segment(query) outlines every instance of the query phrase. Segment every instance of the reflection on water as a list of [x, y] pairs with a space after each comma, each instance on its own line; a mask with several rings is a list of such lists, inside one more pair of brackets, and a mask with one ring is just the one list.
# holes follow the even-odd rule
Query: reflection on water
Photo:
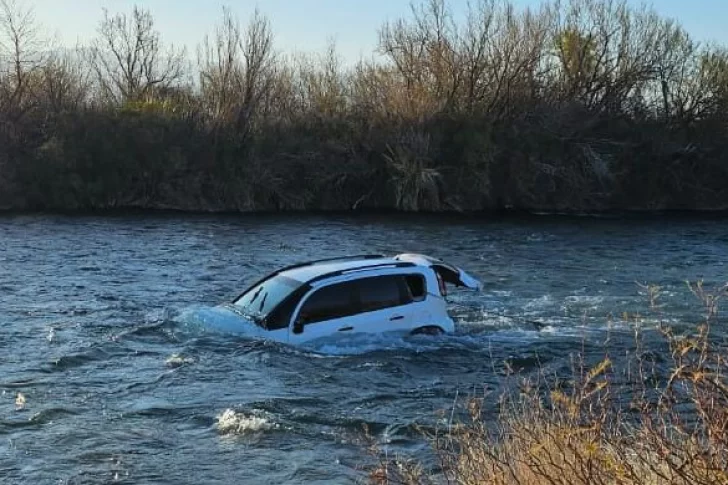
[[[360, 475], [362, 426], [395, 450], [423, 452], [417, 426], [436, 426], [440, 410], [450, 406], [455, 396], [478, 390], [503, 388], [503, 362], [528, 374], [539, 368], [557, 374], [569, 371], [569, 354], [583, 349], [596, 359], [606, 351], [623, 355], [631, 343], [635, 322], [647, 327], [658, 320], [677, 326], [695, 322], [695, 308], [683, 281], [703, 279], [708, 287], [725, 282], [728, 257], [728, 227], [718, 221], [655, 218], [638, 220], [542, 218], [489, 221], [459, 220], [429, 217], [72, 217], [8, 216], [0, 219], [0, 472], [4, 483], [353, 483]], [[275, 268], [301, 260], [356, 253], [428, 253], [460, 265], [486, 283], [482, 293], [457, 292], [450, 298], [457, 334], [437, 337], [353, 337], [298, 348], [204, 331], [195, 321], [217, 304], [235, 297], [245, 285]], [[662, 285], [663, 307], [658, 315], [646, 312], [646, 296], [636, 282]]]

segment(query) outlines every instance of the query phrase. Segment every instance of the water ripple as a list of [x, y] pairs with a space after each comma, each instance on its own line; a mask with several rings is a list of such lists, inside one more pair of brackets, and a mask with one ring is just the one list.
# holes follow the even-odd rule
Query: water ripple
[[[728, 261], [728, 227], [710, 220], [533, 218], [524, 220], [475, 220], [413, 216], [305, 217], [232, 217], [121, 217], [5, 216], [0, 219], [0, 474], [4, 483], [76, 484], [115, 483], [355, 483], [361, 476], [365, 430], [393, 451], [424, 452], [422, 433], [442, 426], [442, 413], [459, 396], [498, 392], [510, 385], [506, 369], [549, 375], [569, 373], [573, 354], [583, 350], [592, 361], [609, 352], [616, 363], [630, 351], [635, 327], [649, 329], [659, 322], [683, 328], [696, 322], [696, 307], [682, 281], [702, 278], [707, 288], [725, 283], [724, 261]], [[235, 297], [243, 287], [266, 272], [291, 262], [347, 253], [404, 252], [432, 253], [466, 268], [486, 282], [483, 294], [454, 292], [450, 297], [457, 328], [455, 336], [395, 338], [368, 337], [314, 344], [301, 348], [199, 331], [190, 316]], [[661, 314], [651, 314], [636, 282], [660, 284], [663, 295]], [[648, 329], [642, 355], [658, 366], [668, 365], [663, 345]], [[24, 408], [16, 410], [16, 394], [25, 396]], [[728, 335], [725, 319], [715, 329]], [[219, 427], [220, 419], [231, 424], [224, 433]]]

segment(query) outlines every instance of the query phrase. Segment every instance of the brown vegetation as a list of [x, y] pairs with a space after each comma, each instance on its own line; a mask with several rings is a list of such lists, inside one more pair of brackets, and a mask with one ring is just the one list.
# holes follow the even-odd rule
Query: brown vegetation
[[[667, 326], [660, 326], [672, 358], [671, 370], [663, 374], [643, 356], [641, 332], [637, 333], [635, 357], [625, 369], [615, 369], [609, 357], [588, 368], [580, 357], [576, 357], [573, 378], [548, 382], [541, 377], [522, 381], [518, 391], [505, 393], [499, 403], [498, 417], [489, 419], [482, 409], [482, 399], [468, 399], [464, 418], [430, 436], [442, 469], [434, 474], [415, 461], [384, 458], [369, 474], [370, 483], [379, 484], [458, 484], [531, 485], [644, 484], [713, 485], [728, 484], [728, 360], [725, 343], [710, 333], [715, 321], [718, 300], [728, 296], [728, 285], [713, 293], [704, 292], [701, 283], [690, 287], [703, 303], [706, 315], [695, 333], [678, 335]], [[658, 290], [652, 286], [649, 293], [656, 298]]]
[[728, 118], [728, 51], [721, 46], [699, 45], [674, 21], [658, 17], [652, 10], [629, 8], [623, 0], [574, 0], [544, 3], [538, 10], [518, 10], [506, 0], [473, 1], [463, 22], [456, 21], [444, 0], [429, 0], [413, 5], [411, 16], [381, 27], [378, 57], [345, 68], [333, 44], [324, 54], [287, 56], [275, 49], [271, 24], [258, 12], [244, 27], [226, 10], [219, 25], [200, 45], [193, 63], [186, 51], [163, 44], [150, 13], [138, 7], [129, 13], [103, 14], [96, 41], [72, 51], [60, 49], [46, 41], [30, 10], [14, 0], [0, 0], [0, 208], [37, 209], [173, 208], [186, 210], [389, 209], [420, 211], [525, 209], [555, 211], [593, 211], [615, 209], [728, 209]]

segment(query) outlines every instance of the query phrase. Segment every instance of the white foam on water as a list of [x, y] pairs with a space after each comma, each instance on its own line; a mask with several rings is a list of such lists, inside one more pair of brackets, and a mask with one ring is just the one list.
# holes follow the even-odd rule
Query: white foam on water
[[494, 313], [485, 310], [481, 310], [478, 315], [469, 316], [459, 319], [456, 323], [458, 330], [471, 329], [475, 328], [480, 329], [485, 328], [504, 329], [516, 327], [523, 325], [519, 321], [519, 317]]
[[[432, 352], [445, 348], [480, 347], [494, 341], [527, 343], [543, 339], [576, 338], [613, 331], [619, 332], [630, 331], [635, 327], [633, 322], [612, 321], [590, 318], [588, 321], [560, 316], [543, 317], [532, 311], [526, 312], [522, 315], [503, 315], [482, 309], [457, 318], [455, 334], [436, 336], [413, 336], [400, 333], [339, 335], [320, 339], [297, 346], [281, 346], [307, 355], [312, 358], [335, 358], [387, 351]], [[239, 318], [227, 309], [216, 307], [194, 307], [181, 312], [176, 320], [192, 327], [201, 326], [202, 332], [231, 324], [239, 324]], [[547, 307], [553, 305], [553, 298], [549, 295], [544, 295], [528, 302], [527, 307]], [[598, 303], [602, 296], [568, 296], [569, 303]], [[171, 367], [193, 363], [182, 356], [172, 355], [166, 363]], [[264, 341], [263, 329], [256, 333], [254, 329], [250, 332], [237, 335]]]
[[245, 320], [228, 309], [222, 307], [196, 306], [183, 310], [173, 321], [183, 325], [187, 331], [204, 333], [211, 332], [252, 337], [261, 337], [264, 330]]
[[278, 427], [266, 417], [252, 414], [248, 415], [241, 412], [239, 413], [232, 409], [226, 409], [224, 412], [216, 417], [217, 421], [216, 426], [218, 430], [221, 434], [235, 434], [239, 435], [264, 431]]
[[189, 364], [192, 364], [196, 362], [193, 357], [186, 356], [174, 353], [164, 361], [166, 365], [173, 368], [178, 367]]
[[410, 336], [364, 336], [351, 336], [345, 341], [310, 342], [301, 348], [309, 351], [311, 356], [322, 358], [365, 354], [374, 352], [401, 351], [420, 353], [432, 352], [444, 349], [481, 348], [492, 342], [514, 342], [521, 343], [534, 342], [544, 338], [568, 338], [584, 334], [585, 329], [555, 324], [551, 325], [547, 324], [539, 329], [515, 326], [510, 321], [508, 326], [492, 327], [494, 331], [473, 333], [473, 325], [468, 328], [456, 324], [456, 334], [433, 336], [422, 335]]
[[529, 301], [524, 305], [524, 309], [534, 309], [553, 308], [553, 299], [550, 295], [546, 294], [534, 299]]
[[193, 306], [182, 310], [174, 319], [175, 322], [195, 327], [197, 326], [204, 327], [206, 322], [211, 319], [218, 318], [222, 318], [226, 316], [219, 313], [215, 307], [199, 306]]
[[406, 341], [402, 335], [384, 334], [357, 334], [344, 337], [319, 339], [302, 345], [301, 348], [317, 354], [322, 354], [328, 356], [335, 356], [358, 355], [379, 351], [396, 350], [420, 350], [421, 346], [415, 343]]
[[15, 402], [15, 408], [18, 412], [19, 411], [24, 409], [26, 405], [26, 398], [24, 394], [20, 392], [19, 391], [16, 395]]
[[584, 305], [588, 305], [593, 307], [597, 307], [603, 303], [605, 299], [603, 296], [593, 295], [572, 295], [565, 298], [565, 302], [571, 304]]

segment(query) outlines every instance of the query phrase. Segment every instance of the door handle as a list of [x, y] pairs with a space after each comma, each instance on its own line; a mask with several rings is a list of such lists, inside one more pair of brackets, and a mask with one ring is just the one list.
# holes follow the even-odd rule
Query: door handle
[[393, 316], [388, 320], [392, 321], [403, 320], [404, 318], [404, 316], [400, 315], [396, 315], [398, 316]]
[[355, 328], [351, 326], [346, 326], [348, 327], [343, 327], [338, 329], [339, 332], [342, 332], [351, 331]]

